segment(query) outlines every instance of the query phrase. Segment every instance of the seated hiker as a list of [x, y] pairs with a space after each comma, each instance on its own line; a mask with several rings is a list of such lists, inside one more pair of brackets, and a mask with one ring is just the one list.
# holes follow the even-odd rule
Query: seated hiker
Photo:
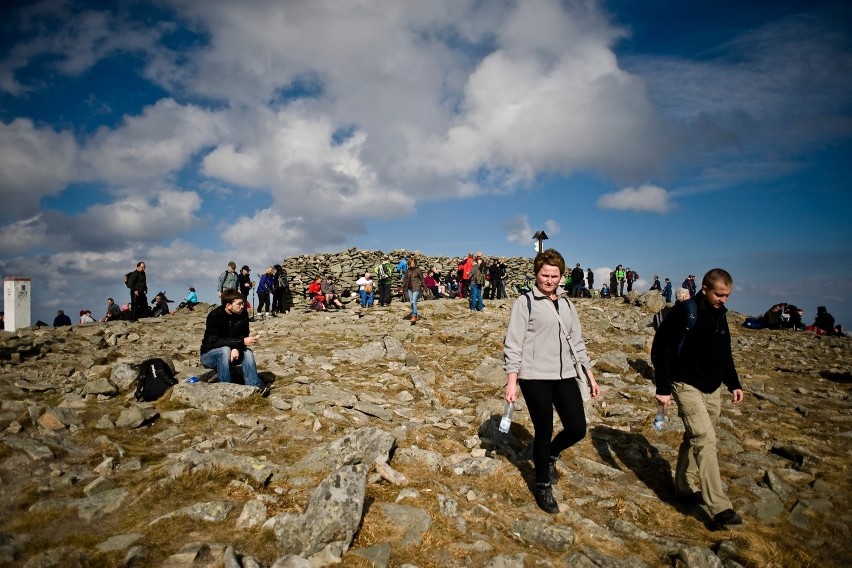
[[425, 287], [431, 291], [433, 299], [437, 299], [441, 297], [437, 276], [434, 270], [432, 270], [425, 276], [424, 281]]
[[188, 292], [184, 300], [179, 304], [178, 309], [186, 307], [190, 310], [193, 310], [194, 306], [198, 304], [198, 298], [194, 287], [190, 287]]
[[808, 330], [813, 331], [818, 335], [831, 335], [835, 333], [835, 318], [828, 313], [825, 306], [819, 306], [817, 309], [817, 313], [813, 324], [805, 328]]
[[771, 329], [780, 329], [782, 321], [781, 320], [781, 304], [775, 304], [770, 309], [765, 312], [762, 319], [764, 328]]
[[80, 324], [95, 323], [95, 321], [92, 315], [91, 310], [80, 310]]
[[339, 293], [333, 276], [329, 274], [321, 284], [321, 291], [325, 298], [325, 303], [327, 307], [335, 306], [338, 309], [343, 309], [344, 307], [339, 298], [341, 297]]
[[250, 335], [249, 320], [242, 294], [238, 290], [228, 289], [222, 293], [222, 305], [212, 310], [207, 316], [205, 330], [200, 350], [201, 355], [200, 362], [205, 368], [214, 369], [220, 382], [231, 382], [231, 368], [242, 364], [243, 377], [246, 385], [258, 388], [261, 396], [267, 397], [271, 391], [260, 379], [257, 372], [256, 362], [251, 347], [258, 343], [258, 337]]
[[782, 310], [781, 323], [781, 327], [787, 329], [800, 330], [805, 328], [801, 318], [804, 316], [804, 310], [792, 304], [784, 304]]
[[600, 292], [600, 297], [603, 298], [611, 298], [610, 288], [605, 284], [601, 287]]
[[105, 322], [114, 319], [116, 319], [122, 309], [115, 303], [114, 299], [110, 297], [107, 300], [107, 309], [105, 314], [101, 321]]
[[375, 283], [370, 272], [366, 271], [363, 276], [356, 281], [356, 285], [359, 287], [360, 303], [361, 307], [373, 307], [375, 295]]
[[54, 327], [71, 326], [72, 324], [70, 317], [66, 314], [65, 314], [63, 310], [57, 310], [57, 315], [54, 320], [53, 325]]
[[152, 301], [153, 306], [154, 306], [151, 312], [151, 316], [155, 317], [168, 315], [170, 312], [167, 303], [169, 301], [163, 292], [161, 292], [156, 295]]
[[313, 299], [316, 295], [321, 293], [321, 287], [322, 285], [320, 276], [317, 276], [309, 283], [306, 294], [308, 299]]

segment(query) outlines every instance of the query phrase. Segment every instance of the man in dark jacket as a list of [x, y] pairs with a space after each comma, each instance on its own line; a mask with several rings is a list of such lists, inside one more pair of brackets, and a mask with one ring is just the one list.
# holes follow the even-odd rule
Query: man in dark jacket
[[[732, 290], [732, 278], [727, 271], [717, 268], [708, 272], [703, 278], [701, 291], [691, 300], [677, 304], [661, 324], [654, 338], [651, 356], [655, 370], [657, 402], [667, 407], [673, 395], [685, 427], [685, 432], [680, 446], [674, 481], [676, 494], [684, 501], [694, 504], [706, 503], [717, 525], [742, 524], [742, 519], [734, 510], [723, 489], [717, 459], [715, 426], [721, 413], [721, 386], [723, 382], [732, 394], [733, 404], [743, 401], [743, 393], [733, 361], [725, 304]], [[688, 322], [694, 314], [694, 322]]]
[[585, 286], [584, 276], [584, 272], [581, 267], [580, 263], [576, 263], [575, 268], [571, 272], [571, 278], [572, 284], [571, 297], [576, 298], [581, 297], [581, 291]]
[[242, 294], [237, 290], [225, 290], [222, 294], [222, 305], [211, 311], [207, 316], [205, 331], [200, 350], [201, 356], [200, 362], [205, 368], [216, 369], [219, 382], [231, 382], [231, 366], [242, 365], [245, 384], [259, 388], [261, 396], [267, 397], [271, 391], [258, 377], [255, 358], [250, 347], [257, 344], [259, 338], [250, 335], [249, 320]]
[[146, 268], [145, 262], [141, 261], [137, 263], [135, 271], [131, 272], [127, 279], [127, 285], [130, 290], [130, 303], [131, 319], [134, 321], [140, 318], [148, 316], [150, 312], [147, 300], [147, 282], [145, 270]]
[[247, 265], [243, 265], [240, 272], [237, 276], [238, 284], [239, 282], [239, 289], [243, 296], [244, 302], [248, 303], [248, 299], [255, 284], [251, 279], [250, 269]]

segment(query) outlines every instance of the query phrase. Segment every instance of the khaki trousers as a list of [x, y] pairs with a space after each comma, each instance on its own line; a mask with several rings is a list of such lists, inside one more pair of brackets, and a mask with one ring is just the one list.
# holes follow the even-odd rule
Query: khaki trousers
[[672, 393], [685, 427], [684, 437], [680, 446], [674, 481], [676, 493], [686, 495], [700, 490], [704, 501], [713, 516], [732, 507], [732, 503], [724, 493], [718, 464], [715, 429], [721, 410], [721, 387], [712, 393], [707, 394], [685, 383], [674, 383]]

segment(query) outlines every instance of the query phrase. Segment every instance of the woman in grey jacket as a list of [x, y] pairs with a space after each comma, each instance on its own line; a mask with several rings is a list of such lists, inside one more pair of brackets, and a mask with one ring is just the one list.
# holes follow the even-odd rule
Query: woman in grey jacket
[[[535, 285], [532, 291], [519, 297], [512, 306], [504, 346], [504, 367], [508, 377], [504, 397], [507, 402], [516, 402], [519, 387], [524, 396], [534, 428], [533, 455], [536, 483], [534, 495], [538, 506], [549, 513], [557, 513], [559, 509], [552, 492], [552, 484], [558, 480], [555, 463], [560, 453], [583, 438], [587, 432], [580, 381], [593, 399], [599, 397], [599, 388], [591, 370], [590, 360], [583, 341], [576, 310], [559, 284], [565, 272], [565, 263], [560, 253], [551, 248], [537, 255], [534, 261]], [[563, 430], [553, 437], [553, 411], [554, 407], [563, 425]], [[578, 366], [583, 368], [587, 377], [578, 377]]]

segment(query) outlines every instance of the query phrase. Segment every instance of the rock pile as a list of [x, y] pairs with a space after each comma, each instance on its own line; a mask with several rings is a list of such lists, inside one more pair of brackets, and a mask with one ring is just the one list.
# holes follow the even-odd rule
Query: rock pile
[[[740, 529], [716, 531], [702, 507], [683, 507], [674, 501], [670, 476], [683, 426], [672, 411], [662, 432], [650, 427], [654, 409], [648, 351], [651, 339], [649, 299], [638, 296], [630, 301], [581, 299], [576, 302], [604, 395], [588, 405], [589, 435], [558, 462], [561, 478], [554, 491], [562, 511], [550, 517], [537, 509], [530, 493], [532, 428], [522, 402], [508, 436], [497, 431], [502, 402], [502, 339], [512, 300], [486, 302], [484, 313], [471, 314], [463, 300], [424, 301], [421, 322], [409, 324], [406, 305], [316, 313], [297, 308], [285, 316], [252, 324], [261, 341], [255, 351], [263, 379], [272, 385], [272, 396], [263, 400], [248, 386], [210, 382], [213, 374], [197, 365], [207, 305], [158, 319], [0, 333], [0, 564], [22, 566], [319, 566], [340, 562], [345, 566], [563, 566], [598, 567], [687, 566], [849, 566], [851, 409], [849, 399], [852, 359], [849, 340], [789, 331], [746, 330], [731, 313], [735, 357], [746, 389], [746, 402], [736, 408], [726, 402], [720, 424], [720, 461], [728, 492], [747, 522]], [[155, 355], [172, 364], [180, 382], [156, 403], [137, 403], [132, 396], [136, 364]]]
[[[459, 258], [426, 256], [418, 251], [410, 251], [399, 249], [388, 252], [363, 250], [352, 248], [338, 253], [303, 255], [287, 258], [281, 264], [287, 271], [291, 286], [292, 297], [291, 302], [296, 305], [305, 304], [305, 294], [308, 284], [317, 276], [331, 274], [342, 289], [348, 288], [353, 291], [358, 290], [354, 283], [368, 270], [372, 271], [383, 258], [388, 257], [394, 266], [405, 256], [416, 255], [420, 266], [425, 269], [437, 267], [444, 276], [448, 270], [458, 265]], [[512, 257], [504, 259], [507, 269], [506, 288], [510, 295], [515, 286], [523, 284], [527, 276], [532, 274], [532, 262], [531, 258]]]

